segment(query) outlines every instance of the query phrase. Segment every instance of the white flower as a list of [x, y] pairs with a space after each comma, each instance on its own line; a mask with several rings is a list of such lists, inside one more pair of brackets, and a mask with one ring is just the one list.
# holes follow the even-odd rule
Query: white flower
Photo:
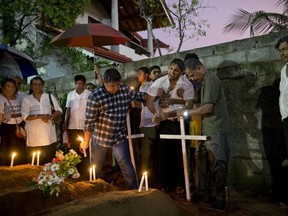
[[79, 156], [78, 155], [76, 151], [72, 149], [70, 149], [69, 152], [75, 157]]
[[39, 189], [44, 191], [43, 192], [47, 195], [51, 195], [56, 194], [57, 197], [59, 194], [60, 189], [60, 185], [64, 182], [65, 178], [69, 176], [70, 174], [75, 179], [80, 177], [80, 175], [77, 170], [76, 166], [80, 161], [80, 157], [74, 150], [70, 150], [69, 154], [63, 155], [63, 152], [59, 150], [55, 153], [57, 158], [52, 160], [52, 163], [48, 163], [44, 165], [43, 169], [40, 173], [36, 181], [38, 182]]
[[51, 168], [51, 172], [52, 170], [53, 172], [59, 170], [59, 164], [54, 164], [56, 163], [52, 164]]
[[75, 172], [72, 176], [73, 179], [78, 179], [80, 176], [81, 175], [77, 172], [76, 174]]

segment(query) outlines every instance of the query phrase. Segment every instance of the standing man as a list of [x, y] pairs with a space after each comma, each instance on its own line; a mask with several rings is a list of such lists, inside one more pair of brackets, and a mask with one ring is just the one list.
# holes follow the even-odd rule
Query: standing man
[[[180, 134], [180, 125], [176, 118], [178, 108], [179, 109], [185, 107], [185, 109], [191, 109], [193, 105], [194, 93], [193, 87], [190, 81], [182, 76], [184, 69], [184, 62], [180, 59], [174, 59], [170, 64], [168, 68], [168, 75], [162, 77], [157, 79], [148, 90], [147, 107], [154, 117], [153, 118], [155, 123], [159, 124], [158, 129], [158, 134]], [[160, 183], [163, 191], [176, 190], [177, 193], [184, 193], [184, 184], [182, 156], [181, 146], [179, 141], [164, 139], [160, 139], [158, 152], [159, 156], [159, 173]], [[159, 91], [164, 91], [164, 95], [167, 99], [163, 99], [163, 96], [160, 96], [159, 103], [159, 111], [155, 106], [155, 100], [159, 94]], [[169, 103], [172, 101], [180, 101], [180, 100], [184, 102], [181, 104]], [[181, 89], [183, 92], [180, 97], [177, 92]], [[161, 102], [162, 98], [164, 102]]]
[[193, 194], [192, 201], [199, 201], [204, 199], [209, 200], [212, 190], [211, 182], [214, 183], [216, 190], [216, 199], [211, 208], [220, 209], [225, 208], [225, 187], [227, 184], [227, 175], [229, 155], [229, 135], [231, 128], [230, 118], [227, 107], [226, 100], [221, 82], [214, 72], [209, 72], [199, 60], [194, 58], [191, 58], [185, 61], [185, 72], [189, 79], [197, 82], [202, 83], [201, 96], [201, 105], [199, 108], [187, 110], [190, 116], [202, 116], [202, 134], [211, 137], [211, 140], [209, 140], [204, 143], [200, 143], [196, 151], [196, 169], [197, 173], [196, 178], [196, 192]]
[[[91, 93], [90, 91], [85, 89], [86, 80], [85, 76], [81, 75], [77, 75], [74, 77], [75, 85], [75, 90], [68, 93], [66, 103], [66, 112], [64, 126], [64, 130], [67, 131], [68, 139], [67, 147], [74, 149], [79, 154], [79, 147], [80, 141], [76, 138], [79, 136], [83, 137], [84, 135], [83, 129], [84, 129], [85, 114], [88, 97]], [[89, 157], [81, 157], [81, 163], [78, 164], [77, 167], [81, 175], [87, 176], [88, 172], [89, 162]]]
[[129, 154], [127, 137], [126, 118], [130, 103], [135, 100], [144, 103], [146, 94], [141, 92], [131, 91], [128, 86], [121, 83], [121, 76], [117, 69], [112, 68], [105, 71], [104, 78], [104, 84], [98, 88], [89, 96], [87, 104], [84, 131], [84, 142], [80, 145], [83, 152], [88, 148], [88, 144], [92, 134], [92, 163], [96, 165], [97, 172], [97, 176], [102, 177], [101, 173], [103, 164], [108, 148], [112, 148], [113, 153], [119, 165], [125, 180], [129, 189], [137, 189], [137, 182], [135, 172]]
[[282, 176], [278, 176], [278, 180], [276, 184], [279, 186], [279, 190], [276, 191], [277, 198], [280, 200], [280, 204], [287, 206], [288, 206], [288, 192], [287, 179], [286, 175], [287, 171], [283, 169], [287, 169], [288, 165], [288, 70], [287, 66], [288, 58], [288, 36], [279, 39], [275, 46], [275, 47], [279, 52], [281, 59], [285, 64], [282, 69], [281, 71], [280, 80], [279, 91], [280, 89], [279, 105], [282, 121], [283, 141], [286, 152], [285, 153], [286, 158], [283, 161], [281, 165], [282, 165], [278, 172]]
[[16, 82], [16, 87], [17, 93], [16, 91], [17, 97], [18, 97], [22, 100], [23, 98], [27, 96], [27, 94], [26, 94], [22, 92], [21, 93], [20, 87], [21, 89], [22, 79], [18, 76], [14, 76], [10, 77]]

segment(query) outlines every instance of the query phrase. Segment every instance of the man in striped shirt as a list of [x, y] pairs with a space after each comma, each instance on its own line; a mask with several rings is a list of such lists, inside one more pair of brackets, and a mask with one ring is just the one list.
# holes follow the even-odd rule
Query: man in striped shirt
[[130, 103], [134, 101], [144, 102], [147, 93], [138, 92], [130, 90], [125, 84], [121, 83], [121, 74], [115, 69], [112, 68], [107, 70], [104, 75], [104, 84], [96, 90], [89, 96], [87, 104], [84, 131], [84, 142], [80, 145], [83, 150], [87, 148], [91, 135], [92, 137], [92, 159], [91, 157], [92, 164], [95, 164], [97, 168], [97, 176], [101, 176], [101, 172], [102, 168], [108, 148], [112, 148], [113, 153], [121, 169], [124, 178], [127, 184], [129, 189], [133, 189], [137, 188], [137, 182], [135, 172], [129, 156], [127, 137], [126, 118]]

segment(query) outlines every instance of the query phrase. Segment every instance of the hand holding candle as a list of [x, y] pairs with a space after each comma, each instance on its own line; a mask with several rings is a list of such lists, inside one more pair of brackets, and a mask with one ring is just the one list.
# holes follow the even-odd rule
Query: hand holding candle
[[16, 155], [15, 151], [13, 154], [12, 152], [11, 159], [10, 167], [13, 167], [14, 161], [14, 159]]
[[82, 148], [84, 156], [85, 157], [87, 157], [86, 149], [83, 147], [86, 147], [82, 145], [84, 145], [84, 141], [83, 137], [82, 137], [78, 135], [77, 139], [81, 142], [80, 145], [80, 151]]

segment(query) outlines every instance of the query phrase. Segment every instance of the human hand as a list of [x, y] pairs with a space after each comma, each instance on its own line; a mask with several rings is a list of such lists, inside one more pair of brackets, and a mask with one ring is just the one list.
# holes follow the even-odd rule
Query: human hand
[[153, 122], [157, 125], [162, 121], [166, 120], [167, 118], [165, 114], [161, 113], [157, 113], [153, 116], [152, 121]]
[[39, 117], [43, 122], [48, 123], [51, 119], [52, 121], [52, 115], [48, 114], [40, 114], [42, 115], [38, 115], [38, 119]]
[[163, 88], [159, 88], [157, 91], [157, 96], [161, 97], [162, 96], [166, 93], [165, 92]]
[[185, 118], [189, 116], [189, 114], [188, 110], [184, 109], [179, 109], [178, 108], [177, 113], [176, 117], [178, 121], [180, 118], [181, 117]]
[[80, 143], [79, 147], [79, 151], [83, 153], [85, 158], [86, 156], [87, 158], [86, 150], [88, 147], [88, 142], [86, 141], [84, 141]]

